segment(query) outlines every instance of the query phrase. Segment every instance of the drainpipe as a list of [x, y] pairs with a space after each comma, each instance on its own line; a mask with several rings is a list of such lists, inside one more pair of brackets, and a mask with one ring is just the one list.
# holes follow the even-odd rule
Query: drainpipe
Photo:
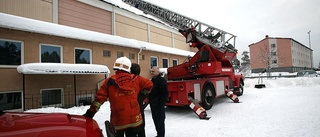
[[142, 49], [146, 49], [146, 47], [140, 47], [140, 50], [137, 57], [137, 64], [141, 63], [140, 62], [139, 59], [140, 61], [140, 54], [142, 51]]

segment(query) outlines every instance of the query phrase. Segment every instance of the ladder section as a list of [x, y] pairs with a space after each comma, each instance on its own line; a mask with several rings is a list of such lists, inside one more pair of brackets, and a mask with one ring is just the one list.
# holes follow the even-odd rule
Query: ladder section
[[122, 0], [123, 2], [132, 6], [142, 11], [146, 14], [148, 14], [152, 15], [156, 17], [162, 21], [176, 28], [180, 31], [187, 32], [193, 31], [192, 35], [194, 35], [191, 37], [196, 37], [198, 41], [199, 41], [210, 46], [211, 47], [216, 49], [223, 53], [227, 50], [229, 50], [229, 52], [234, 52], [238, 51], [234, 48], [236, 36], [232, 34], [211, 26], [196, 20], [187, 17], [171, 11], [153, 4], [146, 2], [142, 0]]

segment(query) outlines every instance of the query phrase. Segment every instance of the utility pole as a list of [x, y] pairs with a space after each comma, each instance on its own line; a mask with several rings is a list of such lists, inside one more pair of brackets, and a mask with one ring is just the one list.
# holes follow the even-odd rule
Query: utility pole
[[309, 44], [310, 50], [311, 48], [311, 43], [310, 36], [311, 30], [308, 31]]
[[311, 66], [312, 69], [313, 67], [313, 58], [311, 46], [311, 41], [310, 36], [311, 30], [309, 30], [308, 33], [309, 42], [310, 52]]

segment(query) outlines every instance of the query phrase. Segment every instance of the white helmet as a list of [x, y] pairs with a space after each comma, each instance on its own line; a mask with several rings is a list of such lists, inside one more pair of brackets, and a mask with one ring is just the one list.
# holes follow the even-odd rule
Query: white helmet
[[113, 67], [114, 70], [122, 70], [130, 73], [131, 63], [130, 59], [128, 59], [128, 58], [124, 56], [125, 57], [121, 57], [117, 59], [116, 60]]

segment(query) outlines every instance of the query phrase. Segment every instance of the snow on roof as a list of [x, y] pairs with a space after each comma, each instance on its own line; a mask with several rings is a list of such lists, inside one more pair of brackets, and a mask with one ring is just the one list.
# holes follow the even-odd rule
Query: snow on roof
[[24, 64], [17, 67], [17, 71], [20, 73], [25, 74], [109, 74], [110, 72], [109, 68], [107, 66], [94, 64], [76, 64], [56, 63], [30, 63], [28, 64]]
[[95, 42], [108, 44], [133, 48], [146, 50], [178, 55], [185, 56], [192, 56], [196, 53], [192, 52], [178, 49], [159, 45], [146, 42], [139, 41], [134, 39], [130, 39], [118, 36], [111, 35], [82, 29], [61, 25], [42, 21], [21, 17], [3, 13], [0, 13], [0, 27], [24, 31], [57, 36], [69, 38]]

